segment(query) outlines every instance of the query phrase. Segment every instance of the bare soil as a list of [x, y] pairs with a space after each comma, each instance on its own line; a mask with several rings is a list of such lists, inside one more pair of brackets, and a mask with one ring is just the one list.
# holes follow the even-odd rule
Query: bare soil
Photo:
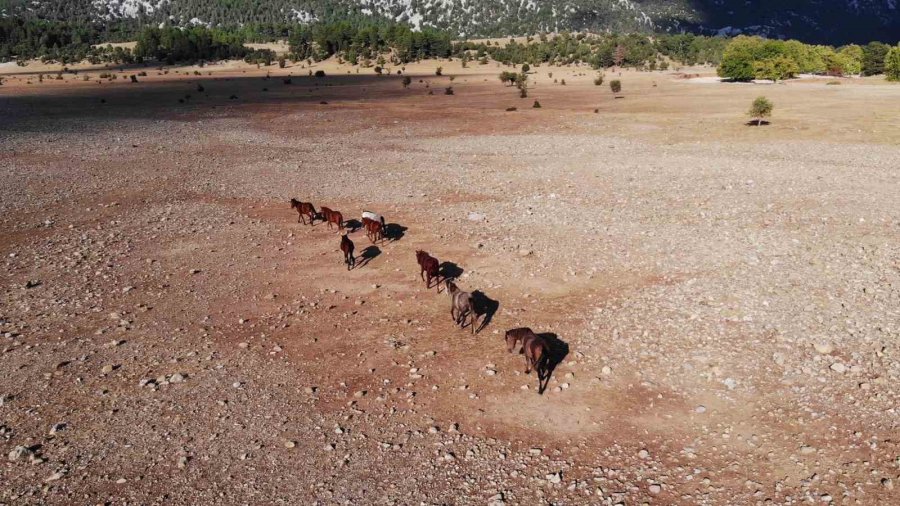
[[[429, 62], [405, 66], [414, 82], [405, 90], [394, 67], [389, 77], [332, 62], [257, 69], [240, 63], [168, 69], [77, 67], [57, 81], [58, 66], [0, 67], [0, 251], [3, 294], [0, 317], [0, 504], [693, 504], [892, 503], [900, 476], [900, 197], [900, 87], [875, 79], [757, 85], [693, 82], [674, 73], [607, 72], [603, 86], [593, 85], [594, 71], [585, 67], [535, 68], [528, 99], [498, 81], [499, 66]], [[321, 223], [304, 227], [287, 203], [292, 196], [358, 219], [363, 209], [383, 213], [397, 235], [373, 246], [359, 230], [349, 235], [371, 257], [351, 272], [342, 264], [338, 233]], [[448, 295], [424, 288], [413, 253], [424, 248], [457, 272], [459, 286], [497, 301], [497, 310], [477, 335], [452, 324]], [[520, 325], [554, 336], [560, 361], [543, 396], [519, 355], [507, 354], [502, 333]], [[763, 94], [776, 104], [767, 126], [746, 126], [749, 103]], [[622, 79], [621, 99], [608, 91], [611, 78]], [[710, 69], [684, 69], [708, 77]]]

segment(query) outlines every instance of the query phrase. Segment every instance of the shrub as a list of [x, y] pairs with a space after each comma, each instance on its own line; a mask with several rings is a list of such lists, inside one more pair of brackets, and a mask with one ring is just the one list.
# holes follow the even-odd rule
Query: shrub
[[412, 79], [408, 76], [404, 76], [402, 80], [402, 84], [404, 88], [408, 88], [412, 81]]
[[437, 76], [441, 76], [442, 74], [443, 69], [440, 65], [435, 71], [435, 75]]
[[450, 87], [445, 88], [445, 95], [454, 95], [454, 91], [452, 86], [448, 86]]
[[600, 72], [595, 78], [593, 82], [597, 86], [599, 86], [603, 84], [604, 80], [604, 75]]
[[204, 92], [205, 88], [201, 85], [203, 84], [198, 84], [196, 90], [201, 93]]
[[517, 75], [516, 73], [507, 71], [502, 71], [499, 75], [499, 79], [502, 83], [507, 84], [507, 83], [511, 85], [515, 83]]
[[314, 76], [317, 78], [322, 78], [326, 76], [326, 74], [324, 70], [316, 70]]
[[610, 83], [610, 88], [613, 93], [620, 93], [621, 91], [621, 81], [619, 80], [612, 80]]
[[282, 56], [278, 58], [278, 62], [279, 68], [285, 68], [286, 64], [286, 58], [283, 56]]
[[375, 73], [379, 75], [381, 75], [383, 71], [383, 68], [380, 66], [375, 66], [374, 69]]
[[763, 118], [770, 117], [774, 106], [766, 97], [760, 96], [754, 100], [748, 113], [751, 117], [755, 119], [757, 126], [761, 125]]
[[508, 112], [512, 112], [517, 110], [517, 107], [509, 107], [505, 109]]
[[531, 69], [529, 64], [526, 63], [522, 65], [521, 70], [524, 73], [526, 73], [530, 71], [530, 69]]
[[540, 108], [542, 107], [539, 101], [537, 100], [535, 100], [533, 106], [533, 108]]
[[137, 76], [133, 75], [130, 76], [130, 81], [133, 83], [137, 83], [138, 81]]
[[564, 80], [563, 78], [560, 82], [561, 85], [565, 86], [566, 84], [565, 78]]

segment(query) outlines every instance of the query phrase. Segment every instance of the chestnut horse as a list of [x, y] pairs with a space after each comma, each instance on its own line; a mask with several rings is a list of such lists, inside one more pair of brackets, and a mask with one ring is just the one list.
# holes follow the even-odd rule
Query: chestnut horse
[[431, 287], [432, 278], [436, 281], [435, 285], [440, 291], [439, 278], [439, 263], [437, 259], [431, 256], [426, 251], [416, 250], [416, 256], [417, 262], [420, 267], [420, 276], [424, 280], [426, 280], [426, 289]]
[[355, 267], [356, 261], [354, 255], [354, 244], [349, 238], [345, 232], [343, 232], [341, 238], [340, 248], [344, 256], [344, 260], [347, 266], [347, 269], [350, 270]]
[[445, 281], [448, 294], [451, 299], [451, 306], [450, 313], [456, 324], [464, 327], [467, 318], [471, 318], [471, 327], [473, 336], [476, 332], [477, 316], [474, 310], [474, 304], [472, 296], [469, 292], [462, 291], [453, 281], [448, 279]]
[[341, 213], [337, 211], [334, 211], [327, 207], [321, 207], [321, 213], [323, 220], [327, 222], [330, 230], [333, 224], [337, 225], [339, 231], [342, 231], [344, 228], [343, 218]]
[[377, 221], [366, 217], [362, 218], [363, 227], [365, 228], [367, 237], [371, 240], [373, 244], [378, 240], [384, 241], [384, 227], [381, 221]]
[[293, 198], [289, 201], [292, 209], [296, 209], [298, 213], [298, 222], [301, 222], [307, 225], [305, 217], [309, 217], [309, 224], [312, 225], [317, 213], [312, 203], [306, 202], [302, 202]]
[[546, 364], [549, 357], [549, 345], [546, 339], [536, 334], [530, 328], [525, 327], [507, 330], [505, 337], [508, 352], [512, 352], [521, 342], [521, 352], [525, 354], [526, 368], [525, 373], [528, 374], [533, 367], [537, 372], [540, 382], [542, 381], [546, 372]]

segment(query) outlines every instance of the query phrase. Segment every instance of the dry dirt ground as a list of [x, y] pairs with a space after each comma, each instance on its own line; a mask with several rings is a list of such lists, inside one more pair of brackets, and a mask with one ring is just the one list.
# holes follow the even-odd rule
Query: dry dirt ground
[[[873, 80], [802, 81], [766, 86], [691, 82], [671, 73], [622, 73], [623, 99], [592, 83], [594, 72], [581, 68], [536, 68], [526, 100], [497, 80], [497, 65], [461, 67], [455, 63], [409, 65], [413, 83], [329, 63], [325, 79], [308, 78], [306, 66], [263, 69], [236, 64], [186, 69], [125, 68], [116, 81], [100, 80], [101, 67], [38, 81], [52, 67], [4, 67], [0, 98], [0, 280], [0, 504], [890, 504], [900, 484], [900, 87]], [[349, 273], [341, 262], [338, 234], [323, 225], [303, 226], [287, 205], [291, 196], [328, 206], [356, 219], [364, 208], [383, 212], [397, 233]], [[496, 311], [477, 336], [453, 326], [446, 294], [424, 288], [414, 258], [420, 248], [455, 266], [459, 285], [496, 301]], [[506, 353], [502, 332], [519, 325], [553, 335], [560, 361], [543, 396], [520, 356]], [[745, 110], [762, 93], [777, 105], [771, 126], [747, 127]], [[361, 232], [352, 232], [358, 254], [371, 245]], [[125, 76], [146, 70], [135, 85]]]

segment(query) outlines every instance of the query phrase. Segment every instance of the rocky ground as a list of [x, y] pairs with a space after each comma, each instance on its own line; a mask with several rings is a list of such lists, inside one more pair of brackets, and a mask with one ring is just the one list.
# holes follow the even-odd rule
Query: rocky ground
[[[783, 108], [768, 128], [744, 127], [742, 112], [760, 89], [687, 84], [668, 74], [625, 74], [625, 100], [598, 91], [586, 69], [552, 69], [567, 85], [554, 84], [541, 68], [530, 99], [521, 99], [486, 69], [455, 69], [447, 63], [444, 78], [423, 77], [405, 91], [396, 79], [338, 75], [264, 79], [264, 71], [246, 69], [198, 78], [190, 74], [151, 76], [139, 83], [37, 82], [27, 75], [7, 78], [0, 90], [0, 246], [3, 295], [0, 316], [0, 504], [791, 504], [795, 503], [890, 504], [900, 477], [900, 236], [898, 87], [868, 83], [799, 83], [764, 89]], [[375, 247], [364, 264], [348, 273], [341, 261], [337, 232], [298, 224], [287, 202], [292, 196], [357, 217], [363, 209], [380, 210], [401, 234]], [[500, 304], [479, 334], [453, 328], [448, 297], [419, 281], [414, 250], [423, 249], [461, 269], [458, 283]], [[506, 353], [502, 332], [517, 325], [556, 335], [563, 358], [542, 396], [521, 357]], [[843, 103], [840, 123], [796, 103], [831, 110]], [[362, 232], [353, 232], [358, 254], [371, 245]]]

